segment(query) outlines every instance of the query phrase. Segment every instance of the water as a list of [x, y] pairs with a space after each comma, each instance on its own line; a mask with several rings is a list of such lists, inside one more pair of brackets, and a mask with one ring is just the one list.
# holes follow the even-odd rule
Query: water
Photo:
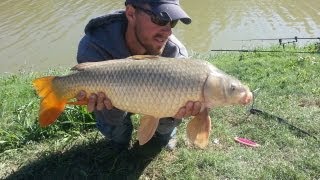
[[[30, 69], [37, 71], [44, 71], [51, 67], [63, 66], [64, 67], [70, 67], [76, 64], [76, 54], [79, 41], [84, 34], [83, 30], [88, 21], [92, 18], [103, 15], [115, 9], [122, 9], [125, 2], [117, 0], [98, 0], [94, 1], [76, 0], [70, 0], [66, 1], [58, 0], [1, 0], [0, 3], [0, 74], [7, 72], [13, 73], [22, 70]], [[174, 31], [176, 35], [185, 45], [190, 51], [203, 52], [207, 52], [213, 49], [231, 49], [250, 48], [271, 43], [276, 44], [277, 41], [272, 42], [260, 41], [233, 41], [242, 39], [263, 38], [304, 37], [320, 37], [320, 0], [314, 0], [295, 1], [289, 0], [271, 0], [267, 1], [261, 0], [206, 0], [200, 1], [184, 0], [180, 2], [184, 8], [192, 18], [193, 22], [189, 25], [178, 24]]]

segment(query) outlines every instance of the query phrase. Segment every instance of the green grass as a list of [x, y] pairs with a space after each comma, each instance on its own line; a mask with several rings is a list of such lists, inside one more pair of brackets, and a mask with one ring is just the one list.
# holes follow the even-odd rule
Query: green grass
[[[306, 131], [318, 139], [311, 137], [280, 123], [271, 116], [252, 115], [248, 111], [249, 107], [238, 106], [215, 108], [211, 110], [212, 124], [212, 130], [209, 147], [205, 150], [197, 149], [188, 146], [185, 129], [188, 120], [183, 121], [178, 132], [178, 148], [172, 152], [155, 148], [156, 142], [151, 142], [141, 147], [135, 144], [135, 130], [133, 138], [132, 147], [128, 152], [116, 154], [106, 148], [106, 143], [101, 134], [96, 130], [94, 120], [84, 107], [68, 107], [56, 123], [46, 128], [40, 128], [37, 122], [39, 100], [34, 91], [31, 83], [34, 78], [50, 74], [67, 74], [66, 70], [50, 70], [45, 73], [29, 73], [9, 74], [0, 76], [0, 94], [2, 98], [0, 105], [0, 178], [17, 179], [85, 179], [98, 178], [113, 179], [118, 178], [139, 179], [320, 179], [320, 173], [320, 54], [266, 53], [220, 53], [218, 54], [194, 55], [212, 63], [229, 74], [238, 78], [246, 84], [253, 90], [258, 89], [254, 107], [272, 115], [278, 116], [286, 120], [290, 123]], [[232, 139], [236, 136], [245, 137], [253, 140], [260, 144], [260, 148], [251, 148], [238, 144]], [[314, 46], [308, 46], [297, 50], [314, 50]], [[134, 116], [134, 127], [137, 128], [138, 118]]]

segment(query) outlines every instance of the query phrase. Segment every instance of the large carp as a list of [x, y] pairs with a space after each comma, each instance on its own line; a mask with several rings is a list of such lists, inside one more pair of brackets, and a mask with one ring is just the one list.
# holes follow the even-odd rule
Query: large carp
[[39, 122], [42, 127], [47, 126], [54, 122], [64, 109], [66, 104], [78, 94], [80, 90], [84, 90], [88, 94], [101, 92], [105, 93], [115, 107], [122, 110], [143, 115], [140, 121], [140, 125], [138, 129], [138, 136], [139, 144], [144, 144], [149, 141], [155, 132], [160, 118], [167, 117], [173, 117], [178, 111], [182, 107], [189, 101], [200, 101], [202, 105], [200, 113], [189, 122], [187, 128], [187, 135], [190, 142], [201, 148], [206, 147], [209, 141], [209, 135], [211, 128], [211, 121], [209, 116], [208, 109], [212, 107], [236, 104], [246, 104], [250, 102], [252, 98], [252, 94], [247, 86], [242, 85], [240, 81], [226, 74], [211, 64], [203, 60], [166, 58], [157, 56], [133, 56], [128, 58], [119, 60], [112, 60], [79, 64], [72, 68], [75, 72], [65, 76], [51, 76], [34, 79], [33, 84], [38, 94], [42, 98], [39, 115]]

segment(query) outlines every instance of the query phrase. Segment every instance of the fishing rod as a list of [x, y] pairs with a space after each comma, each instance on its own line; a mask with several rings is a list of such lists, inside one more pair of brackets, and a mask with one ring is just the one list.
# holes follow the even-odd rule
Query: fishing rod
[[316, 40], [316, 39], [320, 40], [320, 37], [298, 37], [296, 36], [292, 38], [267, 38], [255, 39], [251, 39], [235, 40], [232, 41], [268, 41], [270, 40], [271, 41], [276, 40], [280, 41], [285, 40], [292, 40], [292, 39], [296, 41], [296, 43], [299, 39], [302, 40]]
[[291, 124], [286, 120], [280, 117], [276, 116], [264, 111], [254, 108], [254, 103], [257, 96], [257, 91], [260, 89], [257, 89], [252, 92], [253, 94], [253, 99], [250, 110], [248, 111], [252, 114], [256, 115], [260, 115], [265, 118], [274, 119], [275, 119], [280, 123], [287, 125], [290, 128], [288, 129], [294, 130], [301, 133], [309, 136], [317, 140], [317, 137], [313, 136], [315, 135], [312, 135], [306, 131], [299, 128]]
[[255, 53], [259, 53], [257, 52], [266, 53], [277, 53], [275, 52], [282, 53], [293, 53], [297, 54], [298, 53], [302, 53], [313, 54], [320, 53], [320, 52], [315, 52], [299, 51], [288, 51], [272, 50], [255, 50], [239, 49], [213, 49], [210, 51], [221, 52], [243, 52], [250, 53], [248, 52]]
[[[320, 40], [320, 37], [298, 37], [296, 36], [292, 38], [266, 38], [256, 39], [252, 39], [236, 40], [232, 40], [235, 41], [273, 41], [277, 40], [279, 43], [279, 45], [283, 45], [283, 48], [285, 44], [290, 44], [290, 43], [294, 44], [298, 42], [298, 40]], [[293, 41], [288, 41], [290, 40], [295, 40]]]

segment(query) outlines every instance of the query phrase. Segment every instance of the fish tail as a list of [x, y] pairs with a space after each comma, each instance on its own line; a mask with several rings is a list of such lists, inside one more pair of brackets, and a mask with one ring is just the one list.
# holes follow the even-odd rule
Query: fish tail
[[67, 102], [67, 100], [66, 99], [62, 99], [57, 97], [57, 93], [53, 87], [53, 82], [52, 82], [55, 77], [56, 76], [49, 76], [45, 77], [39, 78], [33, 81], [33, 85], [36, 90], [38, 95], [41, 97], [41, 101], [39, 115], [39, 122], [41, 127], [45, 127], [53, 123], [59, 116], [63, 111]]

